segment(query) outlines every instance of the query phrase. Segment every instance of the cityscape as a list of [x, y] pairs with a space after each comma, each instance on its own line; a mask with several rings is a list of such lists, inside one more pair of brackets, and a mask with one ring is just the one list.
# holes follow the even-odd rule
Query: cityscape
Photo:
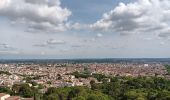
[[0, 100], [170, 100], [170, 16], [170, 0], [0, 0]]
[[[155, 61], [154, 59], [124, 59], [126, 60], [120, 59], [102, 59], [104, 60], [96, 59], [90, 59], [86, 60], [81, 59], [82, 60], [27, 60], [10, 60], [5, 60], [1, 61], [0, 68], [0, 90], [6, 92], [4, 93], [0, 93], [0, 96], [1, 100], [32, 100], [37, 99], [35, 100], [47, 99], [46, 97], [42, 97], [49, 91], [50, 88], [64, 88], [69, 87], [67, 88], [76, 87], [82, 87], [93, 88], [92, 82], [94, 81], [95, 84], [101, 84], [112, 83], [114, 77], [115, 78], [137, 78], [154, 78], [154, 77], [167, 80], [167, 81], [170, 80], [170, 66], [167, 65], [170, 64], [169, 59], [158, 59]], [[15, 93], [16, 91], [19, 92], [19, 90], [16, 90], [17, 85], [22, 87], [22, 85], [26, 85], [27, 83], [28, 87], [36, 89], [36, 93], [34, 89], [35, 94], [29, 93], [29, 90], [26, 91], [30, 94], [25, 94]], [[11, 97], [10, 94], [5, 94], [7, 93], [12, 93]], [[106, 61], [104, 62], [99, 62], [101, 61]], [[53, 100], [51, 99], [53, 98], [49, 99], [47, 100]], [[108, 100], [106, 99], [101, 99], [104, 100]], [[65, 100], [63, 96], [62, 98]], [[145, 60], [148, 62], [144, 63], [146, 61]]]

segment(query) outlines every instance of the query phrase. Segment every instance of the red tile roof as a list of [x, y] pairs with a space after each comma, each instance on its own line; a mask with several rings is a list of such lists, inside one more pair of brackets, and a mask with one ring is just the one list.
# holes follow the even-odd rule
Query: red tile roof
[[7, 95], [9, 94], [1, 93], [0, 92], [0, 97], [2, 97], [6, 95]]
[[18, 96], [12, 96], [6, 99], [7, 100], [20, 100], [22, 99]]

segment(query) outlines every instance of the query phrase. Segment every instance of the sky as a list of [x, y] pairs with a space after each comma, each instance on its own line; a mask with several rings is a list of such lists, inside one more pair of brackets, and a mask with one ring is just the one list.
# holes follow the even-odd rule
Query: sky
[[170, 12], [170, 0], [0, 0], [0, 59], [63, 59], [86, 58], [170, 58]]

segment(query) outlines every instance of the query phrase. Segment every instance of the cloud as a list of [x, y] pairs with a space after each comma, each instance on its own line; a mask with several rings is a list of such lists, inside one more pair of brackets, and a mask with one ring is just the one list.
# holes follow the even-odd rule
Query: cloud
[[148, 38], [143, 38], [143, 40], [149, 41], [153, 40], [153, 38], [147, 37]]
[[165, 45], [167, 43], [163, 42], [160, 42], [160, 45]]
[[74, 48], [86, 48], [88, 46], [85, 44], [78, 43], [76, 44], [72, 44], [71, 47]]
[[36, 47], [48, 47], [53, 48], [53, 46], [57, 45], [61, 45], [66, 44], [66, 41], [53, 39], [50, 39], [44, 42], [45, 43], [35, 44], [32, 46]]
[[41, 53], [41, 55], [45, 55], [46, 54], [43, 50]]
[[170, 37], [169, 36], [168, 41], [170, 41]]
[[67, 49], [60, 49], [59, 52], [62, 53], [67, 53], [71, 50]]
[[169, 31], [165, 32], [161, 32], [164, 30], [166, 30], [170, 28], [170, 17], [167, 16], [170, 16], [170, 1], [168, 0], [138, 0], [134, 2], [126, 4], [122, 3], [119, 4], [119, 5], [109, 12], [104, 14], [102, 18], [95, 23], [90, 25], [91, 28], [97, 30], [108, 31], [112, 31], [118, 33], [124, 34], [129, 33], [127, 34], [138, 33], [147, 33], [151, 32], [158, 33], [160, 37], [161, 36], [165, 37], [170, 36]]
[[104, 37], [103, 36], [103, 34], [99, 33], [95, 36], [98, 38]]
[[45, 43], [41, 44], [35, 44], [32, 46], [39, 47], [46, 47], [48, 45]]
[[1, 51], [2, 49], [6, 50], [10, 50], [14, 49], [14, 48], [7, 44], [3, 43], [1, 44], [0, 45]]
[[48, 39], [46, 43], [50, 45], [63, 44], [67, 43], [66, 42], [62, 40], [49, 39], [49, 41]]
[[18, 53], [17, 48], [15, 48], [9, 45], [4, 43], [0, 43], [0, 54], [9, 53]]
[[67, 27], [68, 29], [79, 30], [89, 29], [90, 28], [88, 24], [76, 23], [67, 23]]
[[159, 36], [165, 38], [170, 36], [170, 28], [169, 28], [162, 30], [160, 35], [159, 33]]
[[62, 31], [66, 30], [67, 26], [66, 25], [68, 18], [71, 14], [71, 11], [66, 8], [62, 8], [60, 4], [60, 0], [1, 0], [0, 5], [0, 16], [5, 16], [15, 24], [17, 23], [26, 25], [28, 29], [28, 31], [34, 31], [39, 30], [47, 32], [52, 31]]
[[76, 48], [80, 48], [84, 46], [85, 45], [73, 45], [70, 47]]
[[22, 54], [18, 51], [0, 51], [0, 54], [3, 55], [15, 55]]
[[126, 47], [126, 45], [115, 45], [110, 48], [112, 49], [122, 49]]
[[51, 6], [60, 5], [60, 1], [58, 0], [24, 0], [28, 3], [35, 4], [41, 4], [39, 5], [48, 4], [46, 5]]

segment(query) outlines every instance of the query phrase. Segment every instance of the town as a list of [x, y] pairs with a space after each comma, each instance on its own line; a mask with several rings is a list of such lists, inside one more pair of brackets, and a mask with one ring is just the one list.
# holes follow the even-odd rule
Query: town
[[98, 81], [96, 79], [92, 77], [84, 78], [77, 78], [73, 75], [70, 73], [78, 72], [82, 73], [86, 70], [91, 74], [100, 74], [116, 76], [116, 75], [123, 76], [130, 76], [134, 77], [143, 76], [153, 76], [157, 75], [161, 77], [165, 77], [168, 78], [167, 72], [165, 67], [161, 64], [114, 64], [100, 63], [102, 64], [94, 63], [96, 64], [91, 63], [77, 64], [72, 64], [67, 63], [63, 64], [52, 64], [54, 65], [49, 64], [45, 65], [35, 64], [0, 64], [0, 69], [1, 73], [0, 80], [0, 85], [3, 86], [11, 87], [15, 84], [25, 83], [28, 80], [25, 78], [29, 77], [33, 79], [29, 80], [38, 84], [42, 84], [46, 87], [53, 87], [78, 86], [82, 86], [84, 85], [89, 86], [91, 80], [95, 80]]
[[[103, 82], [97, 78], [99, 77], [94, 77], [94, 75], [113, 76], [121, 76], [138, 77], [142, 76], [143, 78], [144, 76], [155, 77], [153, 76], [162, 77], [168, 79], [170, 79], [169, 75], [166, 68], [163, 64], [157, 63], [159, 64], [151, 63], [153, 64], [148, 64], [128, 63], [79, 63], [75, 64], [71, 63], [66, 63], [46, 64], [37, 64], [31, 63], [27, 64], [21, 63], [12, 63], [8, 64], [0, 64], [0, 86], [3, 87], [8, 87], [12, 89], [13, 85], [20, 84], [26, 84], [26, 83], [31, 87], [39, 88], [38, 89], [39, 92], [44, 93], [46, 92], [48, 88], [53, 87], [59, 88], [60, 87], [65, 87], [84, 86], [91, 87], [90, 83], [93, 79], [96, 83], [101, 83]], [[8, 94], [1, 93], [0, 98], [5, 96], [9, 98], [17, 98], [19, 97], [13, 96], [10, 97]], [[25, 99], [15, 99], [18, 100], [33, 100], [29, 98]], [[12, 99], [0, 99], [3, 100], [14, 100]], [[108, 83], [110, 80], [108, 77], [107, 79]]]
[[[161, 77], [166, 77], [168, 78], [166, 69], [163, 65], [159, 64], [109, 64], [105, 63], [99, 64], [95, 63], [97, 64], [88, 63], [90, 64], [53, 64], [55, 65], [48, 64], [47, 66], [36, 64], [27, 64], [29, 65], [23, 64], [0, 64], [0, 69], [1, 73], [0, 80], [0, 85], [2, 86], [6, 86], [10, 87], [14, 84], [24, 83], [26, 82], [25, 77], [29, 76], [32, 77], [37, 77], [37, 80], [36, 78], [32, 80], [38, 84], [42, 84], [47, 86], [48, 87], [52, 87], [52, 86], [56, 87], [73, 86], [77, 86], [86, 85], [88, 86], [90, 82], [93, 78], [90, 78], [90, 77], [86, 79], [80, 78], [76, 79], [74, 75], [71, 75], [71, 73], [76, 72], [83, 72], [86, 68], [90, 73], [91, 74], [96, 74], [94, 73], [100, 74], [116, 76], [116, 75], [123, 76], [131, 76], [135, 77], [140, 76], [153, 76], [158, 75]], [[47, 83], [51, 83], [50, 85]]]

